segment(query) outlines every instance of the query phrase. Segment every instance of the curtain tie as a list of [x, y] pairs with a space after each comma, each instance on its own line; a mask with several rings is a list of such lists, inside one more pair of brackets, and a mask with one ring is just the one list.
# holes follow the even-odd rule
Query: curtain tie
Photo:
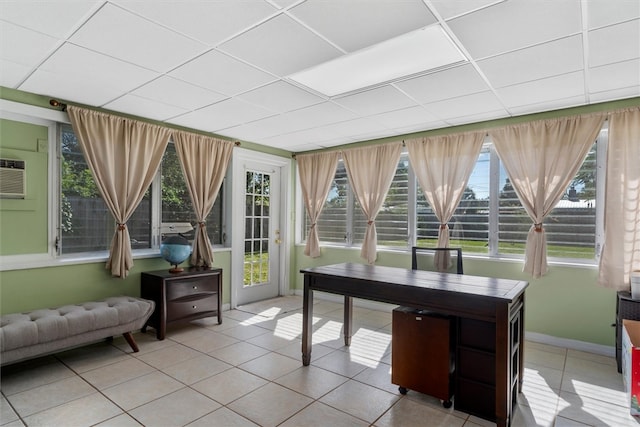
[[310, 229], [311, 229], [315, 228], [317, 224], [315, 222], [311, 224]]
[[122, 231], [126, 229], [126, 223], [117, 223], [117, 229], [118, 231]]
[[373, 220], [369, 220], [367, 223], [369, 225], [371, 225], [375, 222]]
[[534, 223], [535, 231], [536, 232], [541, 232], [543, 231], [543, 227], [542, 223], [536, 223], [535, 225]]
[[207, 222], [201, 221], [198, 223], [201, 229], [206, 227], [206, 223]]
[[447, 225], [445, 222], [444, 224], [440, 224], [440, 230], [445, 230], [447, 226]]

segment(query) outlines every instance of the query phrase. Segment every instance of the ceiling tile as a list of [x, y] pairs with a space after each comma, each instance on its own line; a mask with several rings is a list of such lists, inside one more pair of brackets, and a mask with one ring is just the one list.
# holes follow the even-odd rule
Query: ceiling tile
[[477, 73], [472, 65], [466, 65], [457, 67], [411, 79], [395, 83], [396, 86], [421, 103], [427, 103], [474, 93], [485, 91], [489, 89], [482, 77]]
[[205, 45], [150, 22], [110, 4], [106, 4], [69, 39], [73, 42], [96, 51], [160, 72], [166, 72], [205, 50]]
[[296, 125], [300, 129], [312, 128], [329, 124], [349, 120], [357, 117], [355, 114], [331, 102], [324, 102], [324, 103], [305, 108], [287, 113], [282, 116]]
[[455, 17], [486, 7], [493, 4], [498, 3], [505, 0], [458, 0], [454, 1], [448, 0], [432, 0], [430, 2], [442, 18], [446, 20]]
[[341, 122], [323, 126], [322, 129], [330, 131], [343, 136], [352, 136], [369, 135], [388, 130], [388, 129], [377, 121], [364, 118]]
[[16, 88], [28, 75], [33, 69], [33, 67], [23, 65], [1, 59], [0, 60], [0, 86], [11, 88]]
[[466, 116], [463, 116], [447, 119], [447, 126], [455, 126], [485, 121], [493, 120], [505, 117], [505, 110], [497, 110], [495, 111], [486, 111]]
[[287, 75], [326, 61], [341, 55], [340, 51], [286, 15], [280, 15], [219, 46], [221, 50], [263, 69], [281, 76]]
[[132, 92], [137, 96], [175, 106], [188, 110], [194, 110], [210, 104], [218, 102], [226, 98], [225, 95], [199, 87], [168, 76], [163, 76], [155, 80], [144, 85]]
[[[157, 73], [136, 66], [71, 44], [65, 43], [40, 66], [37, 76], [31, 76], [19, 89], [40, 93], [49, 94], [55, 91], [56, 95], [70, 101], [81, 101], [90, 105], [99, 105], [135, 88], [148, 81], [158, 77]], [[42, 84], [49, 82], [54, 87], [43, 91], [40, 85], [36, 85], [36, 80]], [[97, 94], [97, 98], [93, 99], [82, 90]], [[64, 93], [61, 89], [62, 85], [68, 89], [68, 93]], [[60, 80], [60, 87], [56, 87], [56, 78]], [[74, 81], [79, 85], [76, 89], [73, 85]], [[96, 89], [90, 89], [93, 85]]]
[[640, 84], [638, 86], [612, 90], [611, 91], [594, 93], [590, 95], [590, 102], [601, 102], [610, 101], [613, 99], [623, 99], [635, 97], [640, 97]]
[[283, 115], [277, 115], [254, 121], [242, 125], [224, 129], [219, 132], [223, 135], [237, 135], [238, 138], [251, 141], [254, 140], [260, 140], [278, 135], [285, 134], [301, 129], [295, 126]]
[[397, 128], [415, 125], [421, 125], [425, 123], [433, 122], [438, 120], [438, 118], [421, 106], [417, 106], [391, 112], [384, 113], [373, 116], [371, 118], [390, 128]]
[[8, 23], [0, 21], [0, 54], [2, 59], [28, 66], [36, 66], [48, 56], [61, 42], [56, 38], [52, 37]]
[[116, 111], [161, 121], [188, 112], [185, 109], [133, 95], [125, 95], [103, 106], [104, 108]]
[[325, 100], [318, 96], [284, 81], [278, 81], [242, 94], [239, 98], [254, 104], [276, 112], [286, 112], [319, 103]]
[[435, 121], [422, 123], [418, 125], [412, 125], [394, 128], [395, 134], [399, 135], [403, 135], [412, 133], [421, 132], [428, 130], [444, 128], [448, 126], [447, 122], [437, 120]]
[[561, 99], [584, 95], [584, 76], [582, 71], [552, 77], [506, 87], [497, 90], [497, 92], [508, 108], [550, 101], [554, 99]]
[[536, 104], [533, 104], [521, 107], [512, 107], [511, 112], [515, 115], [522, 115], [555, 110], [583, 105], [586, 97], [582, 96], [562, 99], [554, 99], [549, 101]]
[[329, 141], [341, 138], [341, 136], [330, 131], [324, 130], [321, 127], [316, 129], [313, 129], [295, 132], [263, 139], [262, 143], [269, 145], [272, 145], [287, 149], [298, 146], [312, 144], [324, 145], [324, 141]]
[[487, 91], [479, 93], [441, 101], [436, 102], [425, 105], [425, 108], [431, 112], [440, 119], [447, 120], [458, 117], [468, 116], [478, 114], [485, 112], [491, 112], [501, 110], [504, 115], [507, 115], [499, 101], [492, 92]]
[[217, 51], [211, 51], [170, 72], [170, 75], [192, 84], [206, 88], [227, 95], [234, 95], [265, 84], [274, 80], [273, 76]]
[[452, 20], [447, 23], [474, 59], [478, 59], [502, 53], [581, 32], [582, 31], [580, 1], [551, 1], [545, 2], [542, 8], [539, 2], [526, 0], [510, 0]]
[[419, 29], [436, 22], [435, 17], [421, 0], [390, 1], [386, 0], [362, 1], [324, 0], [309, 0], [291, 9], [290, 13], [340, 47], [349, 53], [394, 37]]
[[29, 92], [49, 96], [57, 97], [64, 100], [98, 107], [111, 100], [123, 94], [122, 90], [111, 85], [107, 82], [101, 82], [104, 84], [96, 84], [97, 79], [79, 76], [72, 73], [56, 73], [47, 71], [42, 69], [38, 69], [28, 77], [26, 81], [19, 86], [18, 89]]
[[588, 32], [589, 42], [589, 65], [593, 67], [640, 57], [640, 19]]
[[201, 130], [210, 131], [209, 123], [210, 117], [210, 113], [202, 109], [194, 111], [166, 120], [169, 124], [170, 123], [189, 128]]
[[631, 60], [589, 69], [589, 93], [604, 92], [629, 87], [637, 87], [640, 83], [640, 59]]
[[191, 115], [198, 120], [204, 118], [206, 121], [199, 124], [198, 128], [210, 131], [216, 131], [256, 120], [269, 116], [271, 112], [236, 99], [229, 99], [203, 108], [192, 113], [169, 120], [170, 122], [178, 124], [184, 124], [184, 120], [188, 120]]
[[538, 79], [580, 70], [584, 67], [582, 43], [582, 37], [577, 35], [490, 58], [477, 63], [493, 87], [502, 87]]
[[93, 12], [103, 1], [86, 0], [80, 1], [34, 1], [21, 0], [17, 1], [1, 1], [2, 20], [9, 21], [26, 28], [58, 38], [64, 38], [69, 37], [78, 26], [93, 13]]
[[116, 0], [122, 6], [183, 34], [197, 39], [210, 46], [214, 46], [236, 34], [264, 20], [277, 11], [275, 7], [263, 0], [223, 1], [182, 0], [162, 1]]
[[271, 0], [275, 5], [282, 9], [289, 7], [294, 4], [305, 0]]
[[604, 26], [618, 23], [632, 19], [640, 18], [640, 2], [635, 0], [629, 0], [617, 1], [613, 3], [609, 0], [590, 0], [582, 4], [587, 6], [588, 28], [592, 29]]
[[394, 87], [389, 85], [352, 95], [334, 99], [334, 102], [362, 115], [371, 115], [400, 109], [415, 106], [416, 103]]

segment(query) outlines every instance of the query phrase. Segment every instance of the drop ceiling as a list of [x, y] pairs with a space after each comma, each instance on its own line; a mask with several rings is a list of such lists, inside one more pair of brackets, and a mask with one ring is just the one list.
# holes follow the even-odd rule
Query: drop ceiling
[[[455, 0], [161, 0], [61, 1], [5, 0], [0, 1], [0, 86], [175, 124], [227, 137], [297, 152], [475, 122], [640, 96], [640, 3], [636, 0]], [[345, 60], [345, 65], [361, 54], [370, 55], [379, 47], [418, 31], [432, 31], [435, 27], [461, 60], [387, 81], [370, 82], [366, 87], [329, 95], [306, 86], [296, 76]], [[400, 48], [368, 67], [390, 65], [384, 61], [416, 61], [415, 54], [408, 55]], [[442, 54], [441, 48], [425, 42], [424, 53], [428, 58]], [[370, 74], [366, 68], [358, 71], [368, 83]]]

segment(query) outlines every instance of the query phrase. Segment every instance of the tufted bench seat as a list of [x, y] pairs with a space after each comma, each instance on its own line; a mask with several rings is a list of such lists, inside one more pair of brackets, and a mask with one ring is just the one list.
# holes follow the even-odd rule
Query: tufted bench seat
[[126, 296], [108, 298], [102, 301], [91, 302], [75, 305], [68, 305], [57, 308], [36, 310], [25, 313], [6, 314], [0, 317], [0, 364], [6, 364], [58, 351], [67, 348], [81, 345], [122, 334], [135, 353], [139, 350], [130, 332], [141, 329], [154, 310], [154, 301]]

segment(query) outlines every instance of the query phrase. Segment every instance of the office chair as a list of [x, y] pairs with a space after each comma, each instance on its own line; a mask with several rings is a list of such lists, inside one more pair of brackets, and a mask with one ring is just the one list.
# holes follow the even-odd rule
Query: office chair
[[[436, 248], [418, 247], [414, 246], [412, 249], [412, 270], [423, 269], [428, 269], [424, 263], [419, 262], [419, 255], [434, 254], [434, 256], [429, 258], [433, 260], [433, 268], [441, 272], [453, 272], [453, 263], [449, 261], [451, 256], [455, 256], [455, 273], [459, 274], [463, 274], [463, 269], [462, 252], [461, 248]], [[435, 254], [439, 252], [449, 255], [447, 265], [451, 267], [445, 269], [438, 269], [435, 265]]]

